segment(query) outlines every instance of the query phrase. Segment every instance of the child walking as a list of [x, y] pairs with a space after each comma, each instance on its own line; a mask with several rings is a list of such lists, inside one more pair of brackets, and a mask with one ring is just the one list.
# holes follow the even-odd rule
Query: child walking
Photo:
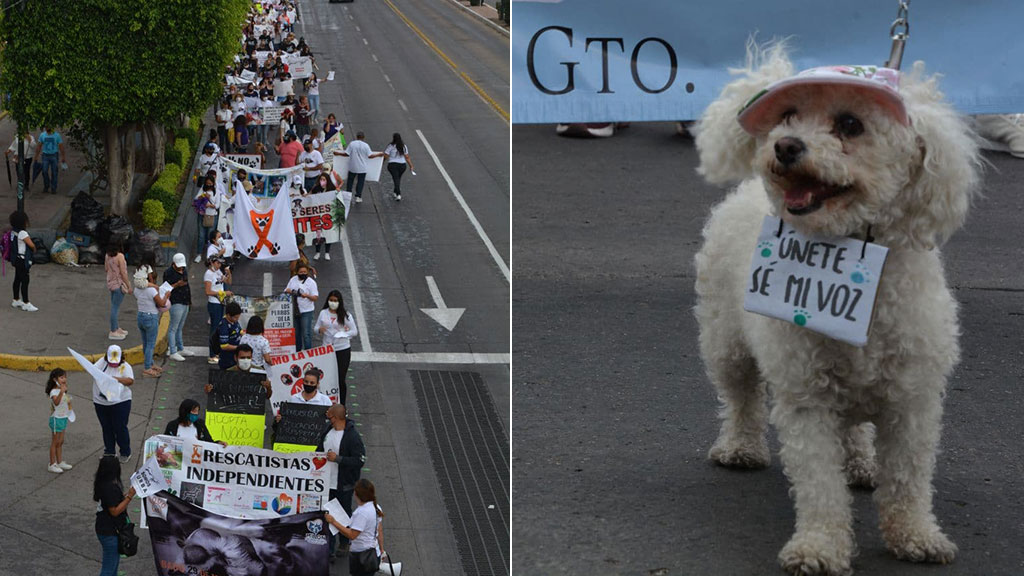
[[48, 471], [54, 473], [62, 473], [66, 470], [70, 470], [73, 466], [63, 461], [62, 448], [69, 416], [71, 412], [71, 400], [70, 395], [67, 391], [67, 372], [59, 367], [51, 371], [46, 386], [46, 392], [50, 400], [50, 406], [51, 414], [49, 418], [49, 427], [52, 433], [49, 454], [49, 462]]

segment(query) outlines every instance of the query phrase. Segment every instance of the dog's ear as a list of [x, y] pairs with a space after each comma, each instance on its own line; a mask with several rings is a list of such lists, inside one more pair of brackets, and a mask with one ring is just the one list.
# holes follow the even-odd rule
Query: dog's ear
[[730, 69], [730, 73], [741, 77], [725, 86], [717, 99], [708, 106], [695, 128], [700, 164], [697, 170], [709, 183], [720, 184], [743, 180], [752, 173], [752, 162], [755, 151], [755, 139], [738, 124], [737, 116], [744, 105], [773, 82], [794, 75], [793, 65], [787, 57], [785, 43], [781, 41], [758, 47], [752, 40], [747, 43], [746, 63], [744, 68]]
[[912, 71], [901, 81], [901, 91], [912, 127], [921, 150], [921, 164], [908, 190], [915, 210], [909, 213], [904, 222], [907, 234], [915, 248], [928, 249], [941, 245], [963, 224], [969, 207], [980, 186], [983, 163], [979, 150], [978, 138], [964, 117], [960, 116], [944, 99], [938, 88], [938, 76], [925, 77], [923, 62], [915, 62]]

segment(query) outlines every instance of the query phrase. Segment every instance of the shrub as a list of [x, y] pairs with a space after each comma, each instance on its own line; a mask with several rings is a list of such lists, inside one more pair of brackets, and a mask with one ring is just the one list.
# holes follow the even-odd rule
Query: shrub
[[159, 201], [162, 205], [166, 214], [176, 214], [179, 201], [179, 197], [177, 193], [177, 186], [182, 176], [183, 170], [178, 164], [167, 164], [147, 193], [146, 198]]
[[184, 127], [175, 129], [175, 135], [177, 139], [185, 139], [188, 141], [190, 148], [195, 149], [199, 142], [198, 131], [190, 127]]
[[191, 167], [193, 157], [195, 149], [195, 147], [191, 147], [187, 139], [177, 139], [174, 144], [174, 149], [180, 153], [181, 161], [176, 163], [186, 171]]
[[146, 199], [143, 204], [143, 209], [142, 213], [143, 225], [147, 228], [156, 230], [162, 226], [166, 218], [166, 213], [163, 205], [159, 200], [153, 199]]
[[176, 164], [180, 166], [182, 165], [182, 155], [180, 150], [175, 147], [165, 147], [165, 155], [164, 153], [165, 164]]
[[196, 113], [192, 114], [189, 118], [189, 127], [197, 133], [200, 133], [201, 121], [204, 110], [201, 110]]

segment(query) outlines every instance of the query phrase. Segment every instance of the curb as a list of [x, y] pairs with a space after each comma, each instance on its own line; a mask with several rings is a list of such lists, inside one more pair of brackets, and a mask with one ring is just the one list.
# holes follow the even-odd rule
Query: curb
[[448, 1], [471, 14], [476, 18], [485, 23], [506, 37], [510, 37], [510, 31], [496, 24], [489, 19], [477, 13], [470, 8], [464, 5], [458, 0], [450, 0]]
[[[22, 371], [37, 371], [46, 372], [58, 367], [70, 372], [79, 372], [84, 371], [80, 364], [71, 356], [28, 356], [0, 353], [0, 368]], [[159, 323], [157, 340], [154, 351], [154, 356], [161, 354], [167, 349], [167, 335], [169, 324], [169, 314], [162, 314]], [[123, 351], [123, 356], [129, 364], [138, 364], [144, 362], [144, 354], [142, 344]], [[82, 354], [90, 361], [94, 362], [105, 356], [105, 352], [94, 354]]]

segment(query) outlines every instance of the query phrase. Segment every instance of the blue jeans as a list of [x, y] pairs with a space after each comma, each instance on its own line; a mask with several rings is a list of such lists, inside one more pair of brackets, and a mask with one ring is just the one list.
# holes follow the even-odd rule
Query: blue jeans
[[115, 455], [115, 442], [122, 456], [129, 456], [131, 452], [130, 437], [128, 427], [128, 422], [131, 406], [131, 399], [112, 405], [94, 404], [95, 411], [101, 427], [104, 446], [104, 454]]
[[120, 306], [123, 301], [125, 294], [120, 289], [116, 290], [110, 291], [111, 296], [110, 298], [111, 302], [110, 323], [110, 332], [114, 332], [119, 329], [118, 316]]
[[185, 320], [190, 309], [189, 305], [179, 304], [172, 304], [170, 310], [170, 322], [168, 332], [168, 354], [180, 352], [184, 349], [183, 342], [182, 331]]
[[[209, 240], [209, 235], [212, 230], [216, 229], [219, 222], [219, 215], [214, 217], [214, 227], [204, 227], [202, 224], [203, 215], [198, 215], [197, 230], [197, 235], [196, 254], [202, 257], [204, 261], [206, 257], [206, 253], [205, 249]], [[226, 150], [225, 153], [229, 153]]]
[[100, 576], [117, 576], [120, 558], [118, 551], [118, 535], [106, 535], [96, 534], [102, 546], [102, 564]]
[[149, 370], [153, 365], [153, 354], [156, 342], [159, 322], [159, 314], [137, 312], [137, 323], [143, 340], [144, 358], [144, 369]]
[[269, 126], [266, 124], [256, 125], [256, 140], [266, 145], [267, 143], [267, 138], [268, 130]]
[[[220, 303], [210, 303], [208, 300], [207, 304], [207, 308], [210, 320], [210, 335], [211, 337], [216, 330], [224, 314], [224, 306]], [[210, 357], [217, 357], [218, 354], [211, 345], [208, 353]]]
[[310, 105], [311, 110], [314, 112], [313, 117], [316, 118], [319, 112], [319, 94], [315, 95], [310, 95], [306, 94]]
[[299, 314], [299, 326], [297, 330], [297, 351], [309, 349], [313, 348], [312, 341], [312, 328], [314, 311], [304, 312]]
[[348, 176], [346, 190], [351, 193], [354, 179], [357, 180], [355, 196], [357, 197], [361, 197], [364, 184], [365, 183], [366, 173], [356, 173], [349, 171]]
[[52, 154], [42, 154], [41, 158], [42, 172], [44, 183], [44, 191], [48, 191], [55, 192], [58, 184], [59, 155], [56, 153]]

